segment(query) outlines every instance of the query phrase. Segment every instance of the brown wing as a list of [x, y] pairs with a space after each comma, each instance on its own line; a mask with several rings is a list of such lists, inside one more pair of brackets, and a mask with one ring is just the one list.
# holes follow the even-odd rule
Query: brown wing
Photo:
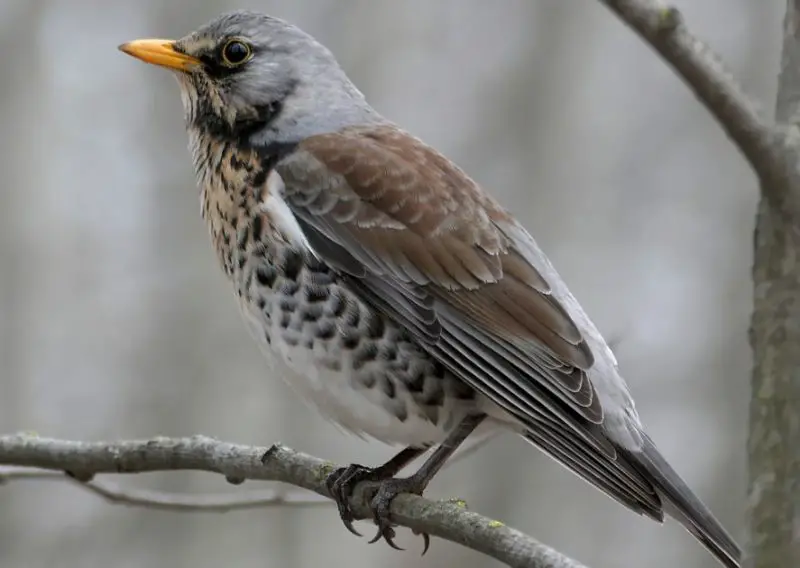
[[612, 443], [602, 430], [603, 409], [587, 373], [594, 358], [576, 323], [551, 293], [552, 267], [525, 230], [456, 166], [415, 138], [389, 125], [331, 133], [307, 139], [276, 168], [285, 182], [286, 200], [316, 253], [345, 273], [361, 298], [406, 327], [426, 349], [458, 376], [517, 418], [526, 427], [525, 438], [593, 484], [632, 509], [661, 521], [664, 508], [656, 486], [677, 509], [677, 518], [729, 566], [738, 566], [738, 547], [643, 435], [643, 450], [633, 453]]
[[604, 414], [587, 373], [594, 359], [576, 324], [553, 296], [528, 243], [520, 241], [520, 235], [529, 238], [514, 219], [451, 162], [418, 140], [391, 126], [350, 129], [309, 138], [276, 167], [285, 184], [286, 200], [315, 251], [352, 278], [364, 298], [399, 321], [477, 389], [529, 425], [537, 421], [573, 426], [583, 438], [612, 456], [614, 452], [603, 435], [593, 435], [586, 424], [600, 425]]

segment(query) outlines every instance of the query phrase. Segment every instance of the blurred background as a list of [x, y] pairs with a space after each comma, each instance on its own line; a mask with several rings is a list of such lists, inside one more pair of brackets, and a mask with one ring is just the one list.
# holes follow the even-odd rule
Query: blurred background
[[[168, 72], [138, 62], [116, 51], [118, 43], [143, 36], [179, 37], [226, 9], [252, 7], [293, 21], [328, 45], [377, 109], [449, 155], [512, 209], [531, 230], [616, 350], [644, 421], [668, 458], [737, 538], [744, 533], [746, 420], [750, 358], [747, 342], [752, 231], [757, 192], [754, 176], [711, 118], [657, 56], [595, 0], [192, 0], [0, 0], [0, 361], [0, 433], [31, 430], [47, 436], [88, 440], [205, 434], [237, 442], [267, 445], [275, 441], [339, 462], [379, 463], [395, 449], [347, 436], [314, 415], [265, 365], [243, 326], [207, 240], [186, 145], [177, 86]], [[402, 553], [349, 536], [330, 505], [314, 509], [269, 509], [220, 515], [159, 512], [110, 505], [65, 483], [18, 483], [0, 488], [0, 565], [4, 568], [73, 567], [311, 567], [497, 567], [496, 562], [445, 541], [434, 541], [429, 555], [420, 560], [421, 542], [402, 528], [398, 542], [410, 550]], [[464, 497], [471, 508], [516, 527], [593, 567], [716, 567], [711, 557], [674, 523], [658, 526], [623, 509], [514, 437], [499, 438], [438, 477], [427, 494], [432, 498]], [[676, 0], [694, 31], [713, 45], [763, 108], [773, 109], [784, 1]], [[175, 473], [113, 479], [129, 486], [184, 492], [246, 491], [260, 487], [254, 481], [235, 489], [214, 475]]]

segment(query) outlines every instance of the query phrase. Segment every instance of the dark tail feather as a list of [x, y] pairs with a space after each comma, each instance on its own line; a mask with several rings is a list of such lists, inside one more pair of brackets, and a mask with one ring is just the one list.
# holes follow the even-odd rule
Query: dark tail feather
[[737, 544], [661, 455], [651, 440], [642, 432], [643, 445], [640, 451], [632, 452], [615, 445], [617, 455], [612, 459], [569, 429], [554, 427], [542, 423], [535, 429], [524, 433], [525, 439], [536, 446], [587, 481], [632, 510], [661, 522], [665, 513], [677, 520], [727, 568], [740, 568], [741, 553]]
[[715, 518], [709, 510], [705, 507], [663, 457], [648, 436], [644, 436], [644, 443], [641, 453], [629, 454], [631, 461], [640, 464], [651, 480], [662, 498], [665, 512], [679, 522], [705, 546], [728, 568], [741, 568], [741, 551], [738, 545]]

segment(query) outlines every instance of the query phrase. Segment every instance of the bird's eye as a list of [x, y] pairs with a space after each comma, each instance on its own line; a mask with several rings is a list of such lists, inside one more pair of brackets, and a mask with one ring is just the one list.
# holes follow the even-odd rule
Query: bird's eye
[[252, 50], [250, 46], [241, 40], [234, 39], [227, 42], [222, 49], [222, 58], [225, 64], [232, 66], [237, 66], [242, 64], [252, 57]]

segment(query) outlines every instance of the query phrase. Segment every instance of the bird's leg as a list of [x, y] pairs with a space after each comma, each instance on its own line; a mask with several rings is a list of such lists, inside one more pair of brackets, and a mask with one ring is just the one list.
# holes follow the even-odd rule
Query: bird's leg
[[407, 447], [401, 451], [381, 466], [370, 468], [357, 464], [353, 464], [335, 470], [326, 477], [326, 484], [327, 488], [337, 505], [340, 517], [346, 528], [355, 535], [362, 536], [353, 528], [352, 523], [355, 519], [351, 510], [349, 500], [357, 484], [362, 481], [380, 481], [391, 478], [410, 462], [426, 451], [426, 448]]
[[[393, 541], [395, 534], [390, 522], [390, 508], [392, 500], [401, 493], [409, 493], [421, 495], [429, 483], [453, 453], [466, 439], [485, 418], [484, 414], [466, 416], [458, 426], [431, 455], [414, 474], [406, 478], [392, 478], [381, 480], [370, 505], [373, 512], [374, 520], [378, 527], [377, 535], [369, 543], [373, 543], [383, 538], [392, 548], [401, 549]], [[428, 549], [430, 540], [428, 534], [422, 533], [424, 540], [423, 555]]]

